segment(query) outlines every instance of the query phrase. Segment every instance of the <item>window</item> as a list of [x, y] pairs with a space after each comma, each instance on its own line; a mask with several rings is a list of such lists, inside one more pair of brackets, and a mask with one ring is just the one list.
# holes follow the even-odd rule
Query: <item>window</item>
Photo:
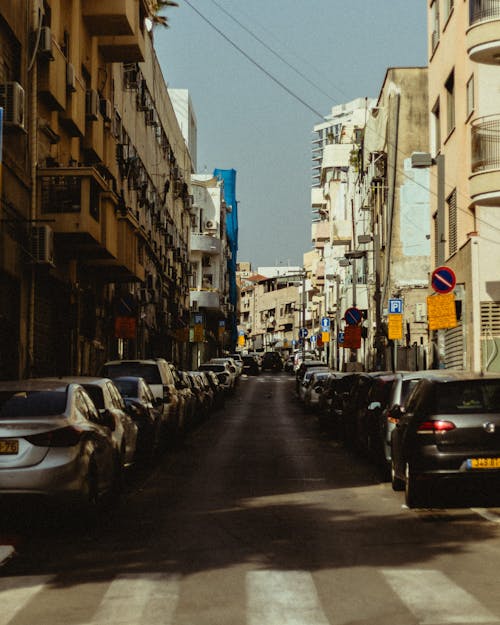
[[447, 93], [447, 133], [448, 135], [454, 130], [455, 126], [455, 94], [454, 75], [454, 71], [452, 71], [449, 76], [445, 84], [445, 88]]
[[448, 213], [448, 230], [449, 252], [450, 255], [456, 252], [458, 247], [457, 242], [457, 193], [455, 188], [447, 199]]
[[474, 110], [475, 103], [474, 102], [474, 75], [472, 75], [468, 81], [466, 87], [466, 114], [468, 118]]
[[432, 148], [435, 155], [440, 152], [441, 144], [441, 135], [440, 112], [440, 103], [438, 98], [432, 110], [431, 123], [431, 134], [433, 142]]
[[440, 28], [439, 5], [439, 0], [435, 0], [431, 6], [431, 26], [432, 30], [431, 35], [431, 53], [433, 53], [439, 42], [440, 34]]

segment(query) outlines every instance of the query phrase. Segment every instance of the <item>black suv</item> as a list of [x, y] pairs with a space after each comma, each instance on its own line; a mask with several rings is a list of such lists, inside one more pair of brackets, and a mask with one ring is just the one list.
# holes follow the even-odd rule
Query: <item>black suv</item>
[[262, 371], [268, 370], [277, 371], [281, 371], [283, 367], [283, 362], [280, 355], [276, 352], [264, 352], [262, 359], [262, 363], [261, 367]]

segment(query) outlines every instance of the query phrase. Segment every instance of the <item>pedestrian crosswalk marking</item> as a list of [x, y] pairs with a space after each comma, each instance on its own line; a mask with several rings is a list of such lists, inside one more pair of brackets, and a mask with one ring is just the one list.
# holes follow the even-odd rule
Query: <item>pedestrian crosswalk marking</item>
[[10, 577], [0, 578], [0, 625], [6, 625], [11, 622], [14, 616], [26, 606], [49, 582], [53, 578], [50, 576], [27, 576], [25, 577]]
[[[179, 617], [177, 613], [181, 589], [181, 576], [167, 573], [122, 574], [108, 583], [99, 582], [105, 592], [95, 606], [88, 606], [90, 594], [72, 594], [81, 605], [77, 606], [68, 601], [61, 603], [70, 614], [76, 609], [85, 609], [87, 615], [92, 614], [91, 620], [83, 619], [77, 625], [176, 625]], [[500, 620], [463, 588], [456, 584], [442, 572], [436, 570], [392, 568], [378, 571], [401, 603], [414, 617], [417, 625], [498, 625]], [[324, 611], [312, 574], [302, 570], [283, 571], [273, 570], [259, 570], [246, 573], [246, 625], [331, 625]], [[33, 621], [32, 614], [37, 611], [37, 604], [41, 605], [40, 622], [46, 622], [47, 615], [43, 610], [44, 602], [37, 595], [49, 587], [53, 593], [63, 592], [55, 586], [56, 576], [0, 577], [0, 625], [9, 625], [14, 622], [22, 624], [21, 611], [30, 609], [30, 625]]]
[[323, 611], [311, 573], [303, 571], [271, 571], [256, 571], [248, 573], [246, 579], [247, 601], [247, 625], [330, 625]]
[[164, 625], [173, 625], [179, 597], [179, 581], [178, 576], [163, 574], [145, 574], [141, 575], [125, 574], [119, 576], [111, 583], [89, 625], [135, 625], [160, 623]]
[[475, 598], [462, 588], [457, 585], [440, 571], [430, 570], [384, 569], [382, 573], [392, 589], [418, 620], [419, 625], [442, 625], [467, 623], [471, 625], [483, 623], [498, 623], [498, 619], [488, 610], [483, 607]]

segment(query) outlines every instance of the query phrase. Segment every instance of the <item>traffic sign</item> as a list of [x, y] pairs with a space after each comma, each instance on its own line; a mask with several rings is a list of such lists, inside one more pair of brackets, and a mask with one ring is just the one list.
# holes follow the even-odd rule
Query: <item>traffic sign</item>
[[342, 331], [338, 333], [337, 339], [339, 344], [342, 344], [344, 341], [344, 331], [343, 333]]
[[456, 277], [454, 271], [450, 268], [446, 266], [440, 266], [433, 271], [431, 279], [431, 285], [434, 291], [440, 294], [450, 293], [455, 288], [456, 282]]
[[358, 325], [361, 321], [362, 317], [362, 313], [359, 309], [355, 307], [350, 307], [352, 308], [347, 309], [344, 315], [345, 322], [349, 325]]
[[314, 344], [315, 343], [317, 342], [317, 337], [316, 335], [312, 335], [310, 338], [310, 342]]
[[427, 297], [428, 320], [429, 330], [433, 330], [455, 328], [457, 324], [455, 301], [455, 297], [453, 293], [447, 294], [440, 294]]
[[328, 332], [330, 329], [331, 322], [329, 317], [322, 317], [321, 322], [321, 327], [323, 332]]
[[299, 337], [301, 338], [305, 338], [308, 336], [308, 332], [307, 328], [300, 328], [299, 333]]
[[388, 340], [403, 340], [403, 316], [400, 314], [388, 314]]
[[361, 327], [352, 324], [345, 327], [344, 335], [343, 348], [358, 349], [361, 347]]
[[388, 312], [390, 314], [402, 314], [403, 312], [403, 300], [401, 299], [389, 299]]

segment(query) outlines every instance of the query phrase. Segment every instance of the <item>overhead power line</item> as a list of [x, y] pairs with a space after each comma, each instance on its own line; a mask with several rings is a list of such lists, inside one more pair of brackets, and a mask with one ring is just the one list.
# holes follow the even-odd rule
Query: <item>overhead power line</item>
[[309, 104], [268, 71], [260, 64], [235, 43], [212, 22], [205, 16], [188, 0], [183, 1], [189, 6], [212, 28], [251, 63], [259, 69], [275, 83], [292, 97], [320, 118], [324, 120], [324, 115]]

